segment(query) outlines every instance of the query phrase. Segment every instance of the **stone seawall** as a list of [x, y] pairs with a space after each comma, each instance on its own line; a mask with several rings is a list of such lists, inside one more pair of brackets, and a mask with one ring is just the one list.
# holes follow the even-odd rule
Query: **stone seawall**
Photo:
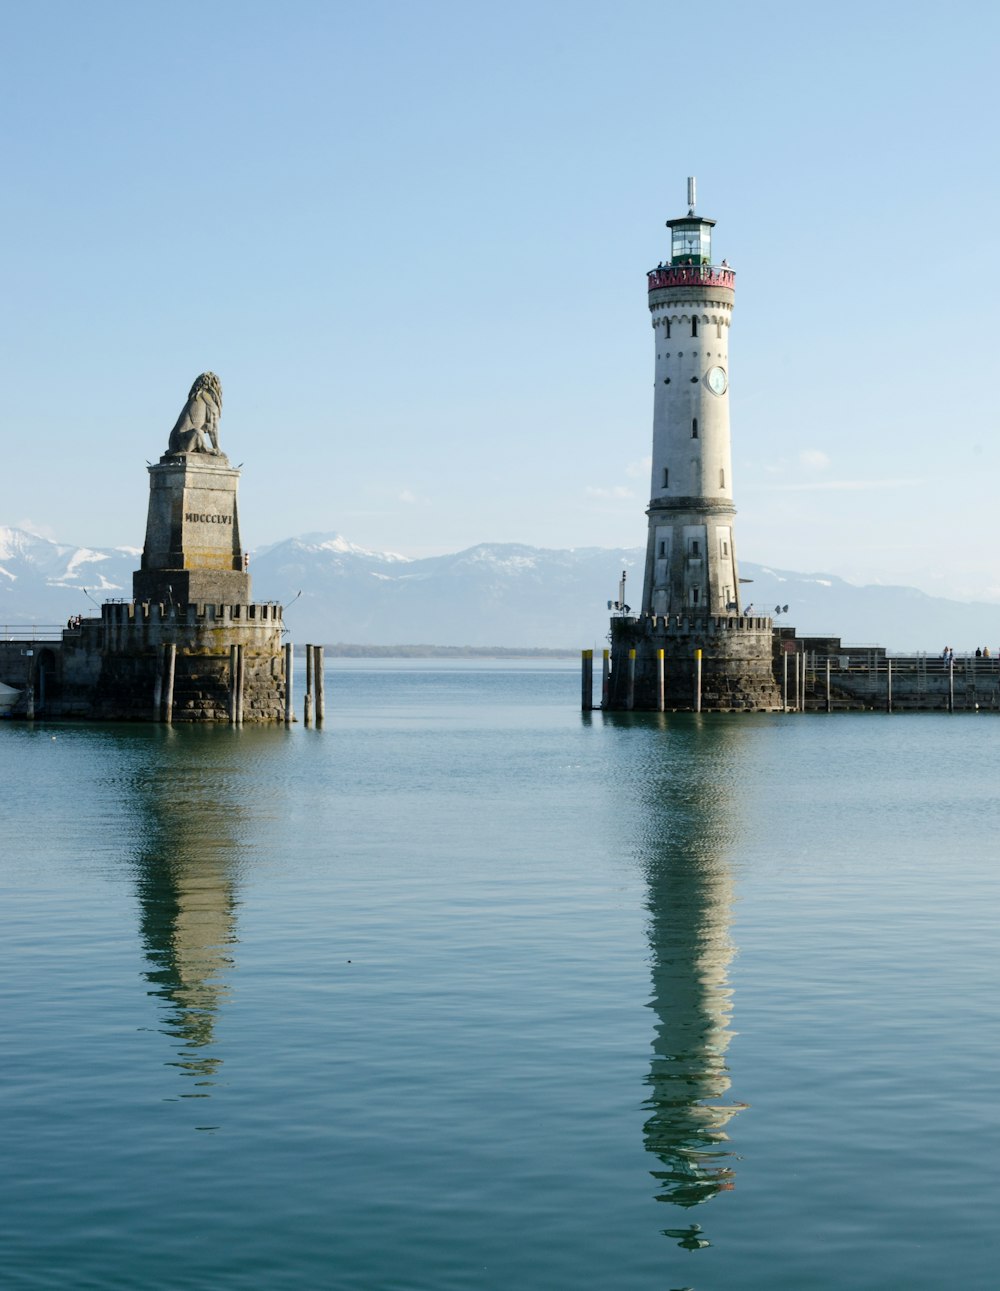
[[1000, 712], [1000, 660], [967, 656], [948, 661], [929, 655], [890, 656], [857, 652], [826, 657], [806, 652], [790, 656], [787, 666], [782, 660], [779, 683], [789, 709], [810, 712], [841, 711], [892, 712]]

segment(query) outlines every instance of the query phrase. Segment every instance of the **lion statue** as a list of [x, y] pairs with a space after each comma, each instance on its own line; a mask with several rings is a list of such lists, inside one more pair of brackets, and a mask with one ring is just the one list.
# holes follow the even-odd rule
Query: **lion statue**
[[219, 455], [218, 426], [222, 408], [222, 394], [220, 380], [213, 372], [206, 372], [197, 377], [191, 388], [187, 401], [169, 437], [168, 454], [203, 452]]

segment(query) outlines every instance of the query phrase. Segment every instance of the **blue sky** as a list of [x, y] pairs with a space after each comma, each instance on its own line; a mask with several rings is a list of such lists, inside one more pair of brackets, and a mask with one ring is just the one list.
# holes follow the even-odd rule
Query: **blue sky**
[[224, 383], [223, 448], [243, 467], [241, 525], [251, 546], [310, 531], [339, 531], [355, 543], [417, 555], [498, 540], [557, 547], [639, 545], [644, 541], [654, 348], [645, 301], [645, 271], [666, 254], [665, 219], [685, 211], [685, 176], [698, 175], [699, 210], [718, 219], [714, 251], [738, 269], [730, 358], [737, 530], [741, 558], [863, 581], [905, 582], [941, 594], [1000, 599], [994, 552], [998, 450], [991, 310], [998, 238], [996, 6], [970, 2], [950, 16], [931, 3], [762, 4], [414, 3], [50, 3], [5, 6], [0, 95], [4, 144], [2, 376], [4, 388], [0, 518], [77, 544], [142, 544], [147, 461], [159, 456], [194, 375], [212, 368]]

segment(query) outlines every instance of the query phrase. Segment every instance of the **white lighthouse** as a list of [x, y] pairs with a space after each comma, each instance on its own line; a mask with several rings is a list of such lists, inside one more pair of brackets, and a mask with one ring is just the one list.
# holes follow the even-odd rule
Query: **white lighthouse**
[[648, 542], [642, 608], [645, 614], [711, 616], [740, 613], [739, 584], [735, 553], [729, 409], [729, 335], [736, 275], [726, 262], [712, 264], [712, 231], [716, 221], [695, 214], [695, 180], [688, 179], [689, 214], [666, 222], [671, 231], [670, 257], [648, 273], [648, 299], [655, 339], [655, 386]]
[[656, 343], [652, 462], [647, 549], [641, 610], [633, 616], [624, 605], [611, 621], [611, 660], [607, 703], [610, 708], [758, 711], [780, 707], [774, 670], [771, 618], [747, 612], [741, 604], [735, 545], [729, 406], [729, 337], [736, 276], [726, 260], [714, 263], [711, 235], [716, 221], [696, 214], [695, 180], [688, 179], [688, 214], [666, 221], [671, 235], [669, 255], [647, 274], [647, 295]]

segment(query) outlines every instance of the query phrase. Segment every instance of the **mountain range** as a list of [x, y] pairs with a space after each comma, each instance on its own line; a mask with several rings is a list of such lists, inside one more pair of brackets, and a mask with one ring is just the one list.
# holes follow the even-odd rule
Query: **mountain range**
[[[552, 550], [508, 543], [481, 544], [456, 553], [415, 559], [358, 547], [339, 535], [314, 533], [278, 542], [253, 553], [251, 563], [255, 600], [284, 603], [286, 622], [295, 641], [383, 645], [410, 644], [568, 648], [602, 646], [608, 629], [607, 601], [617, 597], [620, 571], [627, 570], [626, 599], [637, 605], [641, 592], [644, 548]], [[800, 635], [836, 635], [847, 644], [881, 644], [894, 651], [940, 651], [948, 643], [958, 652], [988, 644], [992, 652], [1000, 646], [1000, 605], [948, 600], [905, 587], [851, 584], [829, 573], [800, 573], [742, 561], [744, 600], [763, 614], [788, 605], [777, 621], [795, 626]], [[94, 613], [100, 601], [131, 597], [131, 574], [140, 561], [138, 549], [80, 547], [54, 541], [20, 529], [0, 526], [0, 625], [63, 624], [71, 615]]]

